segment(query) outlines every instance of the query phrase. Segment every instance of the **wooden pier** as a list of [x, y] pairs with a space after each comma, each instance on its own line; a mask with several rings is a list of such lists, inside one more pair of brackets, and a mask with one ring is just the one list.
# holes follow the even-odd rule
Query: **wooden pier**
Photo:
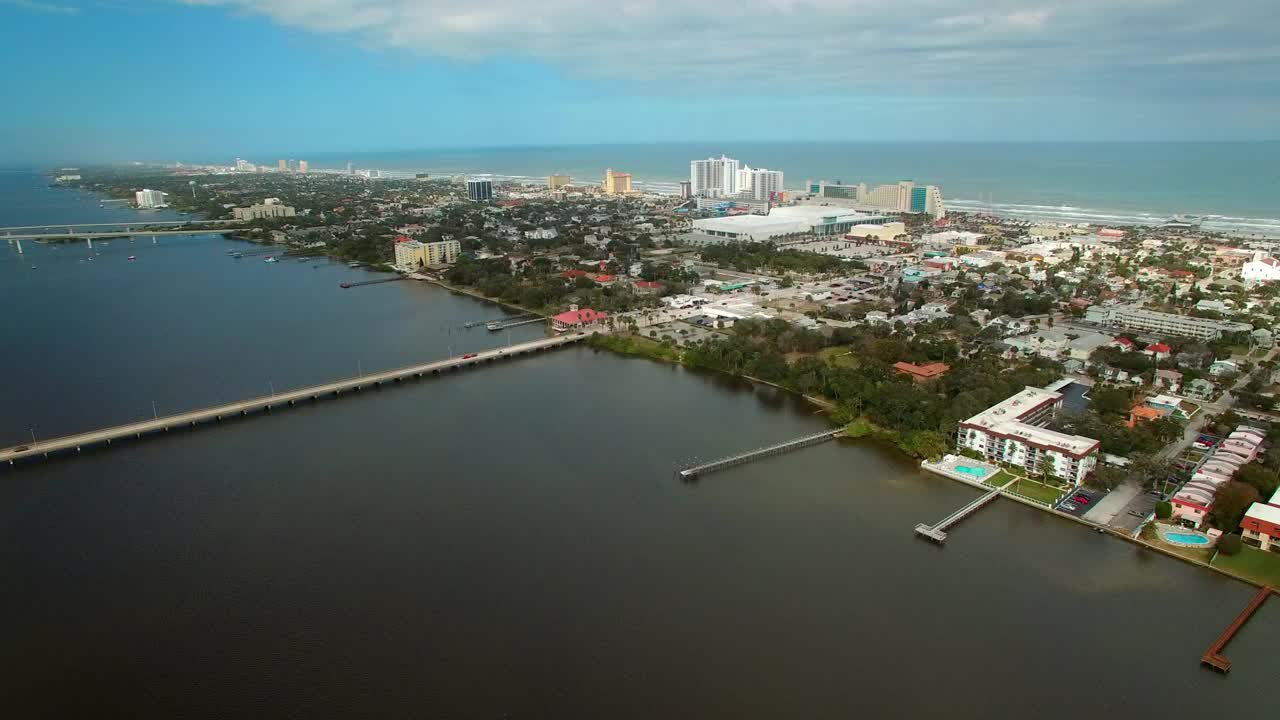
[[839, 435], [841, 430], [829, 430], [726, 457], [711, 462], [698, 464], [678, 470], [677, 475], [681, 480], [690, 481], [701, 475], [752, 461], [758, 459], [825, 442]]
[[1220, 654], [1242, 627], [1262, 605], [1274, 590], [1270, 587], [1263, 586], [1253, 597], [1247, 605], [1206, 651], [1202, 656], [1201, 661], [1203, 665], [1225, 674], [1229, 672], [1232, 664], [1230, 660]]
[[393, 277], [387, 277], [358, 281], [345, 281], [340, 283], [341, 288], [346, 289], [370, 285], [401, 281], [407, 278], [401, 275], [397, 275]]
[[545, 318], [535, 315], [526, 315], [492, 321], [485, 324], [488, 331], [499, 331], [510, 328], [530, 324], [544, 322]]
[[945, 543], [948, 529], [978, 510], [991, 502], [1000, 495], [1001, 491], [1017, 480], [1016, 479], [999, 488], [995, 488], [962, 507], [936, 524], [931, 526], [924, 523], [918, 524], [915, 528], [915, 533], [919, 536], [941, 545]]

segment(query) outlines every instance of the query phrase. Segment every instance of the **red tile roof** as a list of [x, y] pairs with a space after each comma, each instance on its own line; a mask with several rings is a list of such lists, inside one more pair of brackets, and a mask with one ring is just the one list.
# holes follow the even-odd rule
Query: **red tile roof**
[[1171, 347], [1166, 344], [1160, 343], [1156, 343], [1146, 347], [1146, 351], [1154, 353], [1168, 353], [1171, 351]]
[[655, 289], [659, 289], [663, 287], [662, 283], [654, 281], [637, 280], [633, 283], [637, 288]]
[[609, 283], [617, 281], [617, 276], [607, 274], [597, 275], [594, 279], [596, 283]]
[[561, 273], [561, 276], [568, 279], [572, 279], [585, 276], [589, 273], [579, 269], [570, 269]]
[[553, 320], [560, 323], [568, 325], [586, 324], [596, 322], [607, 318], [609, 313], [597, 311], [589, 308], [567, 311], [554, 316]]
[[937, 362], [931, 363], [921, 366], [905, 362], [898, 362], [893, 366], [898, 372], [909, 375], [918, 380], [930, 379], [938, 377], [945, 373], [949, 370], [949, 366], [943, 363]]

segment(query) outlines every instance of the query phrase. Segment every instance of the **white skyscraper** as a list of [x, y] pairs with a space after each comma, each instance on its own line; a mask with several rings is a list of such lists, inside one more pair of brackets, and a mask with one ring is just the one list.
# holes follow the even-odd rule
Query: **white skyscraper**
[[728, 158], [723, 155], [719, 158], [692, 161], [690, 179], [693, 196], [710, 197], [733, 197], [739, 192], [739, 174], [740, 164], [738, 160]]
[[783, 193], [783, 172], [765, 169], [753, 169], [748, 167], [741, 173], [744, 177], [740, 182], [739, 193], [750, 194], [751, 198], [758, 201], [769, 201], [773, 193]]
[[166, 194], [161, 191], [148, 189], [143, 189], [135, 193], [135, 203], [137, 208], [162, 208], [168, 206], [165, 197]]

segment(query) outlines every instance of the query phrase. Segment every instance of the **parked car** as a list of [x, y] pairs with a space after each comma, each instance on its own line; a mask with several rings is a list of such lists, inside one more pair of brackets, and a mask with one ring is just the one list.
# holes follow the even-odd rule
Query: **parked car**
[[1063, 509], [1070, 511], [1074, 511], [1078, 509], [1078, 507], [1070, 502], [1066, 502], [1059, 506]]
[[1083, 505], [1088, 505], [1091, 501], [1089, 497], [1084, 495], [1078, 495], [1071, 499], [1074, 502]]

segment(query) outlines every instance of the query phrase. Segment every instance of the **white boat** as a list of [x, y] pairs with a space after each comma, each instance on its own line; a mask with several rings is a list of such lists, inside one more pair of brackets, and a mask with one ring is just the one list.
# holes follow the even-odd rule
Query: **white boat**
[[265, 258], [264, 262], [269, 263], [273, 263], [277, 262], [276, 258], [274, 256], [270, 256], [266, 258]]

